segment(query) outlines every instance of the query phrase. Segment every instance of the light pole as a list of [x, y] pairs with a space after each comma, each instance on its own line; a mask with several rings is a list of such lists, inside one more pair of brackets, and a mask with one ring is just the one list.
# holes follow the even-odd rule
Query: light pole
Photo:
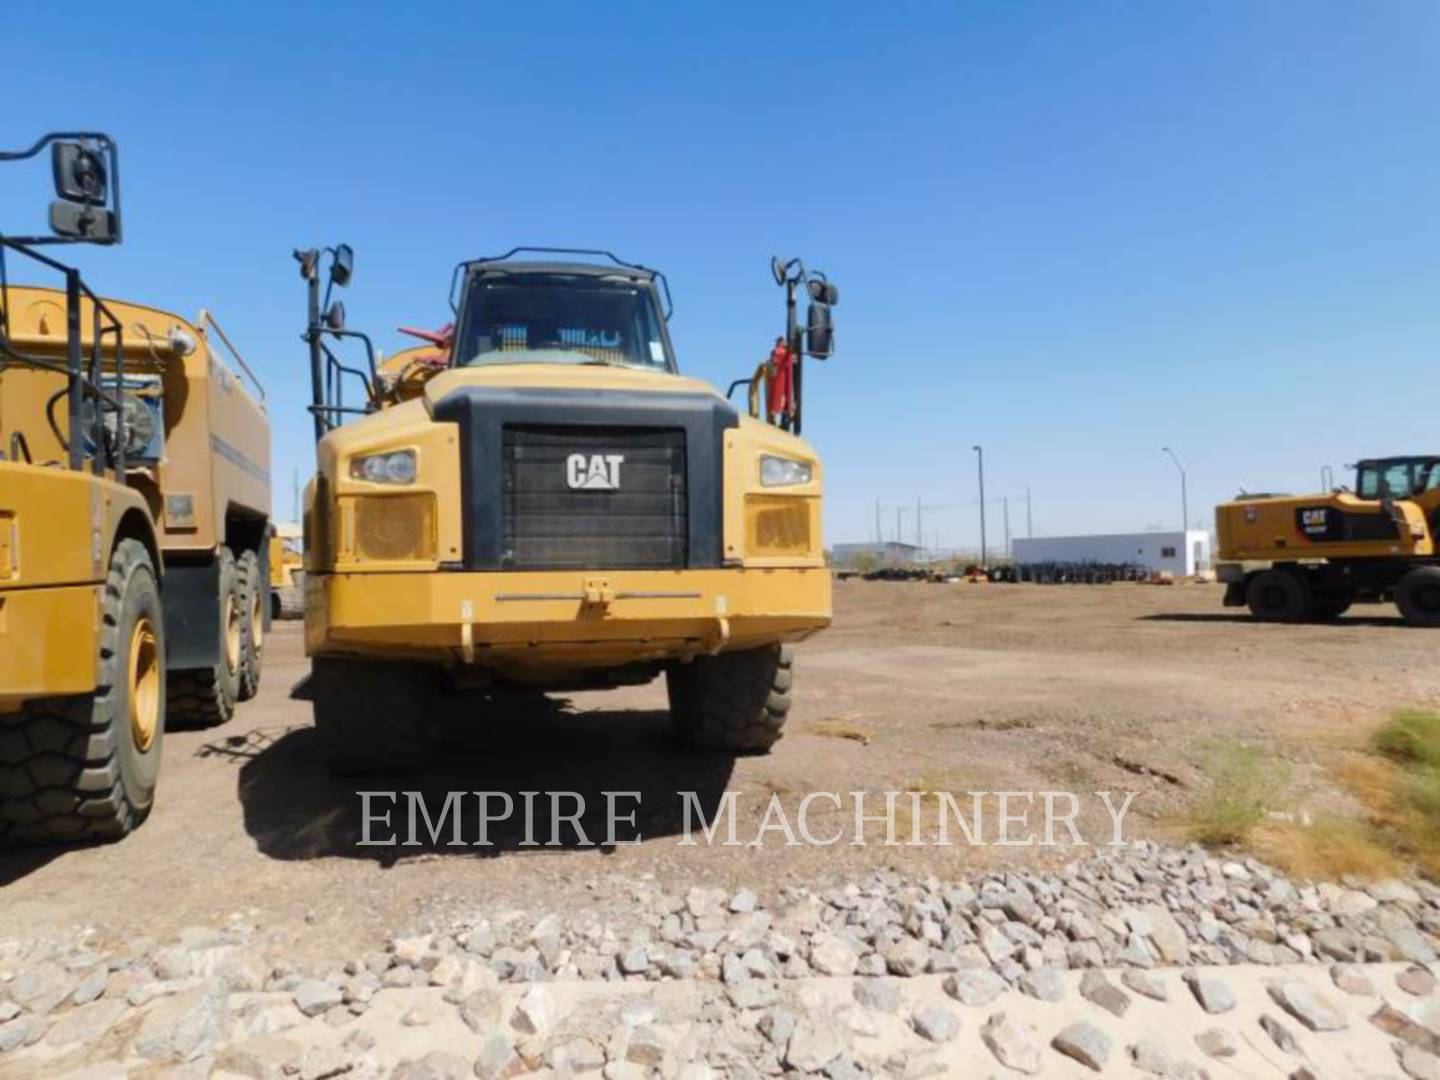
[[1180, 473], [1181, 483], [1182, 509], [1182, 533], [1189, 531], [1187, 481], [1185, 468], [1176, 454], [1169, 446], [1164, 446], [1161, 451], [1168, 455], [1172, 460]]
[[980, 563], [983, 569], [987, 564], [984, 475], [984, 469], [983, 448], [976, 444], [973, 448], [977, 455], [980, 501], [980, 536], [981, 542]]

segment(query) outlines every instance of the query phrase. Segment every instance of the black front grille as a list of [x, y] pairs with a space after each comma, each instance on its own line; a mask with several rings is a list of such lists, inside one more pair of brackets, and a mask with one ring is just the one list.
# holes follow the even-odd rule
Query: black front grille
[[503, 489], [502, 566], [515, 569], [637, 569], [684, 568], [688, 555], [688, 504], [685, 430], [595, 426], [505, 425], [502, 435]]

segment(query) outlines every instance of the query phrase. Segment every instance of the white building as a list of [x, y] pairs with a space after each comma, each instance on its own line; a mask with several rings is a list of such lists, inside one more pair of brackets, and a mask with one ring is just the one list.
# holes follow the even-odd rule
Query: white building
[[1013, 539], [1012, 546], [1014, 561], [1019, 564], [1035, 563], [1137, 565], [1151, 570], [1168, 571], [1179, 577], [1210, 569], [1211, 562], [1210, 537], [1205, 530]]

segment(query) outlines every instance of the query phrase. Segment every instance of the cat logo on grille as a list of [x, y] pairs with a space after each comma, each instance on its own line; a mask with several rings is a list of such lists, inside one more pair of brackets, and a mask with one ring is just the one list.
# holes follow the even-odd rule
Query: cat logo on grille
[[620, 468], [625, 456], [618, 454], [602, 454], [588, 455], [576, 453], [566, 458], [566, 478], [569, 488], [576, 490], [597, 490], [614, 491], [620, 488]]

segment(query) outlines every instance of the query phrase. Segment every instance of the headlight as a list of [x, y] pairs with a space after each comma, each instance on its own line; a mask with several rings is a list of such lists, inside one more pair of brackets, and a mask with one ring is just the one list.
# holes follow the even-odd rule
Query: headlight
[[360, 456], [351, 459], [349, 469], [350, 478], [376, 483], [407, 484], [414, 482], [416, 475], [416, 459], [414, 450], [402, 450], [388, 453]]
[[762, 486], [769, 487], [805, 484], [812, 480], [812, 468], [810, 463], [769, 455], [762, 455], [760, 466], [760, 478]]

